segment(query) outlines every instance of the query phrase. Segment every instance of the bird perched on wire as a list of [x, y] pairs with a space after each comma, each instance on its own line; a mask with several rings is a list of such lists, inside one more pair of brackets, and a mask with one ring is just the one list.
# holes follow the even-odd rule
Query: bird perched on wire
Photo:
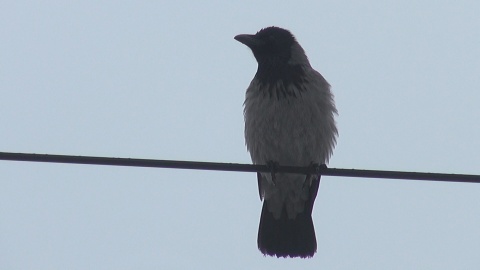
[[281, 165], [302, 166], [313, 166], [327, 163], [336, 143], [337, 131], [334, 117], [337, 113], [330, 87], [322, 75], [312, 68], [304, 51], [290, 31], [277, 27], [267, 27], [252, 35], [246, 34], [236, 35], [235, 39], [249, 47], [258, 63], [258, 69], [246, 92], [244, 107], [246, 145], [254, 164], [266, 164], [272, 169], [272, 173], [257, 173], [260, 199], [264, 199], [260, 221], [257, 241], [259, 250], [265, 255], [281, 257], [312, 257], [316, 251], [317, 247], [315, 232], [311, 215], [320, 182], [320, 174], [307, 176], [299, 174], [275, 173], [275, 166]]

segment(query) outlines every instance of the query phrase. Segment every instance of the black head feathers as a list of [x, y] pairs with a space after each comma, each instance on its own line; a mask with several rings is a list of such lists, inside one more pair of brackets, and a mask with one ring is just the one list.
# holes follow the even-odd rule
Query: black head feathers
[[298, 44], [295, 38], [288, 30], [273, 26], [271, 27], [263, 28], [254, 35], [243, 34], [235, 36], [235, 39], [249, 47], [252, 51], [255, 57], [259, 63], [270, 60], [284, 62], [288, 62], [291, 56], [293, 45]]

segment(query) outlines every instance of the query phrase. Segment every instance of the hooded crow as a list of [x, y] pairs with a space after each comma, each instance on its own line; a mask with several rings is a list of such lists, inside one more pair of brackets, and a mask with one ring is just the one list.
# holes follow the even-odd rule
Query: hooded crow
[[330, 87], [322, 75], [312, 68], [304, 51], [290, 31], [277, 27], [266, 27], [253, 35], [243, 34], [235, 36], [236, 40], [249, 47], [258, 63], [258, 69], [246, 92], [244, 107], [246, 145], [254, 164], [266, 164], [272, 167], [272, 173], [257, 173], [260, 198], [264, 200], [260, 220], [257, 243], [260, 251], [265, 255], [280, 257], [312, 257], [316, 251], [317, 247], [315, 232], [311, 215], [320, 182], [320, 175], [306, 175], [274, 172], [274, 166], [279, 165], [304, 166], [327, 164], [336, 143], [337, 131], [334, 117], [337, 113]]

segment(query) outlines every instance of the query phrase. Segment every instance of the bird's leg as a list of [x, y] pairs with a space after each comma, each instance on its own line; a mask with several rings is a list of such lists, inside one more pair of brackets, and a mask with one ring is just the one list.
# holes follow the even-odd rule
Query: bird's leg
[[309, 172], [306, 176], [303, 186], [303, 188], [305, 188], [308, 181], [312, 175], [312, 174], [317, 175], [323, 170], [327, 168], [326, 164], [320, 164], [320, 165], [317, 163], [311, 162], [309, 166], [310, 168]]
[[275, 187], [276, 184], [276, 175], [275, 175], [278, 168], [279, 164], [278, 162], [275, 162], [271, 160], [272, 161], [268, 161], [266, 165], [269, 169], [270, 170], [272, 182]]

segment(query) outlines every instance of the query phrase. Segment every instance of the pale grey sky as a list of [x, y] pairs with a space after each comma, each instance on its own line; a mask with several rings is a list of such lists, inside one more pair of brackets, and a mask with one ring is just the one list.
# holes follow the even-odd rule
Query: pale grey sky
[[[273, 1], [179, 1], [175, 3], [142, 1], [4, 1], [0, 8], [0, 116], [0, 151], [249, 163], [250, 159], [244, 145], [242, 105], [246, 89], [256, 70], [256, 62], [248, 48], [232, 39], [238, 33], [254, 33], [262, 27], [277, 25], [291, 30], [305, 50], [312, 64], [331, 83], [339, 112], [338, 122], [340, 137], [329, 167], [480, 174], [480, 105], [480, 18], [480, 1], [323, 1], [280, 3]], [[0, 269], [416, 269], [476, 269], [480, 263], [480, 185], [412, 181], [323, 177], [313, 214], [319, 250], [312, 260], [264, 258], [255, 246], [261, 207], [254, 173], [243, 173], [31, 163], [0, 161]]]

